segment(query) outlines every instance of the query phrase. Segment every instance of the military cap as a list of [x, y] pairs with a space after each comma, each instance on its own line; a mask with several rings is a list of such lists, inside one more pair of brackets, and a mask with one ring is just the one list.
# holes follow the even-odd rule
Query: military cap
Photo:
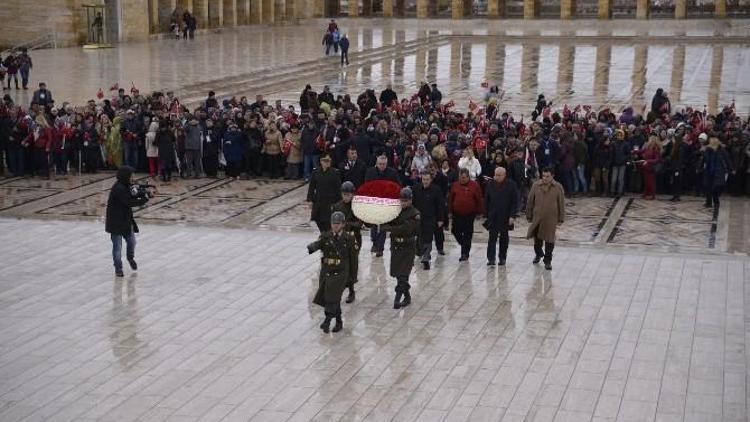
[[400, 194], [400, 199], [412, 199], [412, 192], [411, 188], [407, 187], [405, 187], [401, 189]]
[[331, 214], [331, 224], [340, 224], [345, 222], [345, 214], [339, 211], [337, 211]]
[[350, 181], [345, 181], [341, 186], [341, 192], [344, 193], [354, 193], [355, 189], [354, 184]]

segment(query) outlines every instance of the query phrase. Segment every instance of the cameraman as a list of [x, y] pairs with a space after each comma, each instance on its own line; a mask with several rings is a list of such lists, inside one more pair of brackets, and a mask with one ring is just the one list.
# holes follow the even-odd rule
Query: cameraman
[[132, 207], [144, 205], [153, 195], [147, 186], [143, 186], [132, 183], [133, 168], [128, 166], [121, 166], [118, 170], [116, 176], [117, 180], [111, 189], [107, 204], [105, 226], [105, 231], [111, 234], [113, 260], [116, 277], [123, 277], [121, 254], [122, 239], [126, 240], [126, 257], [132, 269], [137, 271], [137, 265], [134, 259], [135, 249], [135, 234], [139, 230], [133, 216]]

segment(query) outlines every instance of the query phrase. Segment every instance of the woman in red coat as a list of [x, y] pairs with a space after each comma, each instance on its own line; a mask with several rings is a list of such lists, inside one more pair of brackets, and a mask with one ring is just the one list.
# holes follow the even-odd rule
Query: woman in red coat
[[52, 130], [46, 118], [41, 114], [35, 119], [36, 127], [30, 132], [28, 140], [33, 149], [34, 169], [34, 175], [49, 179], [49, 156], [52, 134]]
[[643, 195], [644, 199], [651, 200], [655, 199], [655, 181], [656, 171], [661, 159], [662, 147], [660, 142], [657, 136], [653, 135], [652, 134], [640, 154], [641, 158], [638, 162], [644, 182], [644, 190]]

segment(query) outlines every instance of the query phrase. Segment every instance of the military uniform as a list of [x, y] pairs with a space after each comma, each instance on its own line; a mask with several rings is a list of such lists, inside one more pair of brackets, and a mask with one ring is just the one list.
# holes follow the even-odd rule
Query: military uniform
[[333, 205], [331, 211], [332, 213], [338, 211], [342, 212], [345, 216], [344, 232], [352, 236], [355, 240], [356, 256], [352, 263], [351, 273], [351, 277], [347, 286], [348, 288], [353, 290], [353, 286], [358, 280], [358, 262], [359, 254], [362, 244], [362, 238], [361, 231], [363, 224], [354, 214], [352, 210], [352, 204], [341, 201]]
[[331, 319], [336, 318], [338, 327], [341, 322], [341, 309], [340, 305], [342, 293], [352, 277], [351, 271], [353, 267], [352, 263], [357, 261], [357, 250], [355, 237], [343, 231], [337, 235], [329, 231], [321, 234], [318, 240], [306, 246], [310, 255], [319, 249], [322, 253], [318, 289], [312, 302], [324, 308], [326, 320], [321, 326], [326, 332]]
[[[410, 204], [408, 207], [403, 208], [397, 218], [391, 222], [380, 227], [382, 230], [390, 232], [391, 249], [390, 276], [397, 278], [397, 285], [395, 289], [396, 295], [393, 307], [397, 309], [410, 303], [410, 286], [408, 280], [410, 274], [414, 263], [417, 241], [417, 237], [420, 227], [420, 215], [418, 210]], [[402, 294], [404, 297], [404, 302], [400, 302]]]

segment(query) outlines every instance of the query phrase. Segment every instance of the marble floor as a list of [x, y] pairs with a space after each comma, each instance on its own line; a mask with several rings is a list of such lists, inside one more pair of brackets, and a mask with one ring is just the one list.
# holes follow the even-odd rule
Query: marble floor
[[[192, 42], [164, 39], [118, 45], [115, 49], [83, 50], [77, 47], [33, 52], [32, 85], [45, 80], [58, 102], [67, 101], [79, 104], [116, 83], [129, 90], [133, 83], [143, 92], [172, 89], [191, 107], [204, 99], [211, 88], [220, 96], [265, 94], [268, 98], [295, 105], [305, 82], [319, 90], [327, 83], [335, 93], [358, 93], [370, 87], [380, 90], [390, 82], [399, 93], [414, 93], [421, 81], [437, 82], [446, 98], [454, 99], [459, 108], [466, 109], [469, 99], [480, 100], [483, 94], [482, 82], [499, 85], [506, 91], [504, 108], [518, 115], [530, 113], [537, 94], [542, 92], [556, 104], [607, 104], [618, 110], [630, 104], [640, 111], [659, 86], [669, 92], [674, 108], [706, 106], [711, 112], [736, 100], [738, 114], [747, 115], [750, 111], [750, 98], [744, 77], [750, 70], [750, 21], [742, 20], [630, 21], [601, 21], [585, 20], [563, 21], [478, 20], [457, 21], [399, 19], [342, 19], [339, 24], [352, 40], [351, 66], [341, 68], [336, 57], [324, 57], [320, 41], [324, 20], [310, 20], [298, 26], [251, 26], [202, 35]], [[30, 102], [32, 91], [9, 91], [22, 105]]]
[[394, 281], [387, 274], [389, 254], [381, 259], [361, 254], [357, 302], [343, 306], [344, 331], [326, 335], [318, 328], [322, 311], [310, 303], [317, 282], [318, 258], [303, 249], [313, 233], [141, 224], [137, 252], [139, 272], [127, 270], [124, 280], [112, 277], [109, 240], [100, 222], [0, 218], [0, 254], [4, 269], [0, 282], [0, 420], [5, 421], [550, 421], [747, 421], [748, 327], [750, 260], [730, 255], [680, 254], [590, 246], [556, 248], [552, 273], [531, 264], [532, 248], [513, 239], [506, 267], [485, 267], [483, 245], [476, 244], [470, 261], [459, 264], [457, 247], [449, 243], [446, 256], [437, 258], [431, 271], [416, 270], [412, 277], [414, 302], [404, 310], [391, 309]]

